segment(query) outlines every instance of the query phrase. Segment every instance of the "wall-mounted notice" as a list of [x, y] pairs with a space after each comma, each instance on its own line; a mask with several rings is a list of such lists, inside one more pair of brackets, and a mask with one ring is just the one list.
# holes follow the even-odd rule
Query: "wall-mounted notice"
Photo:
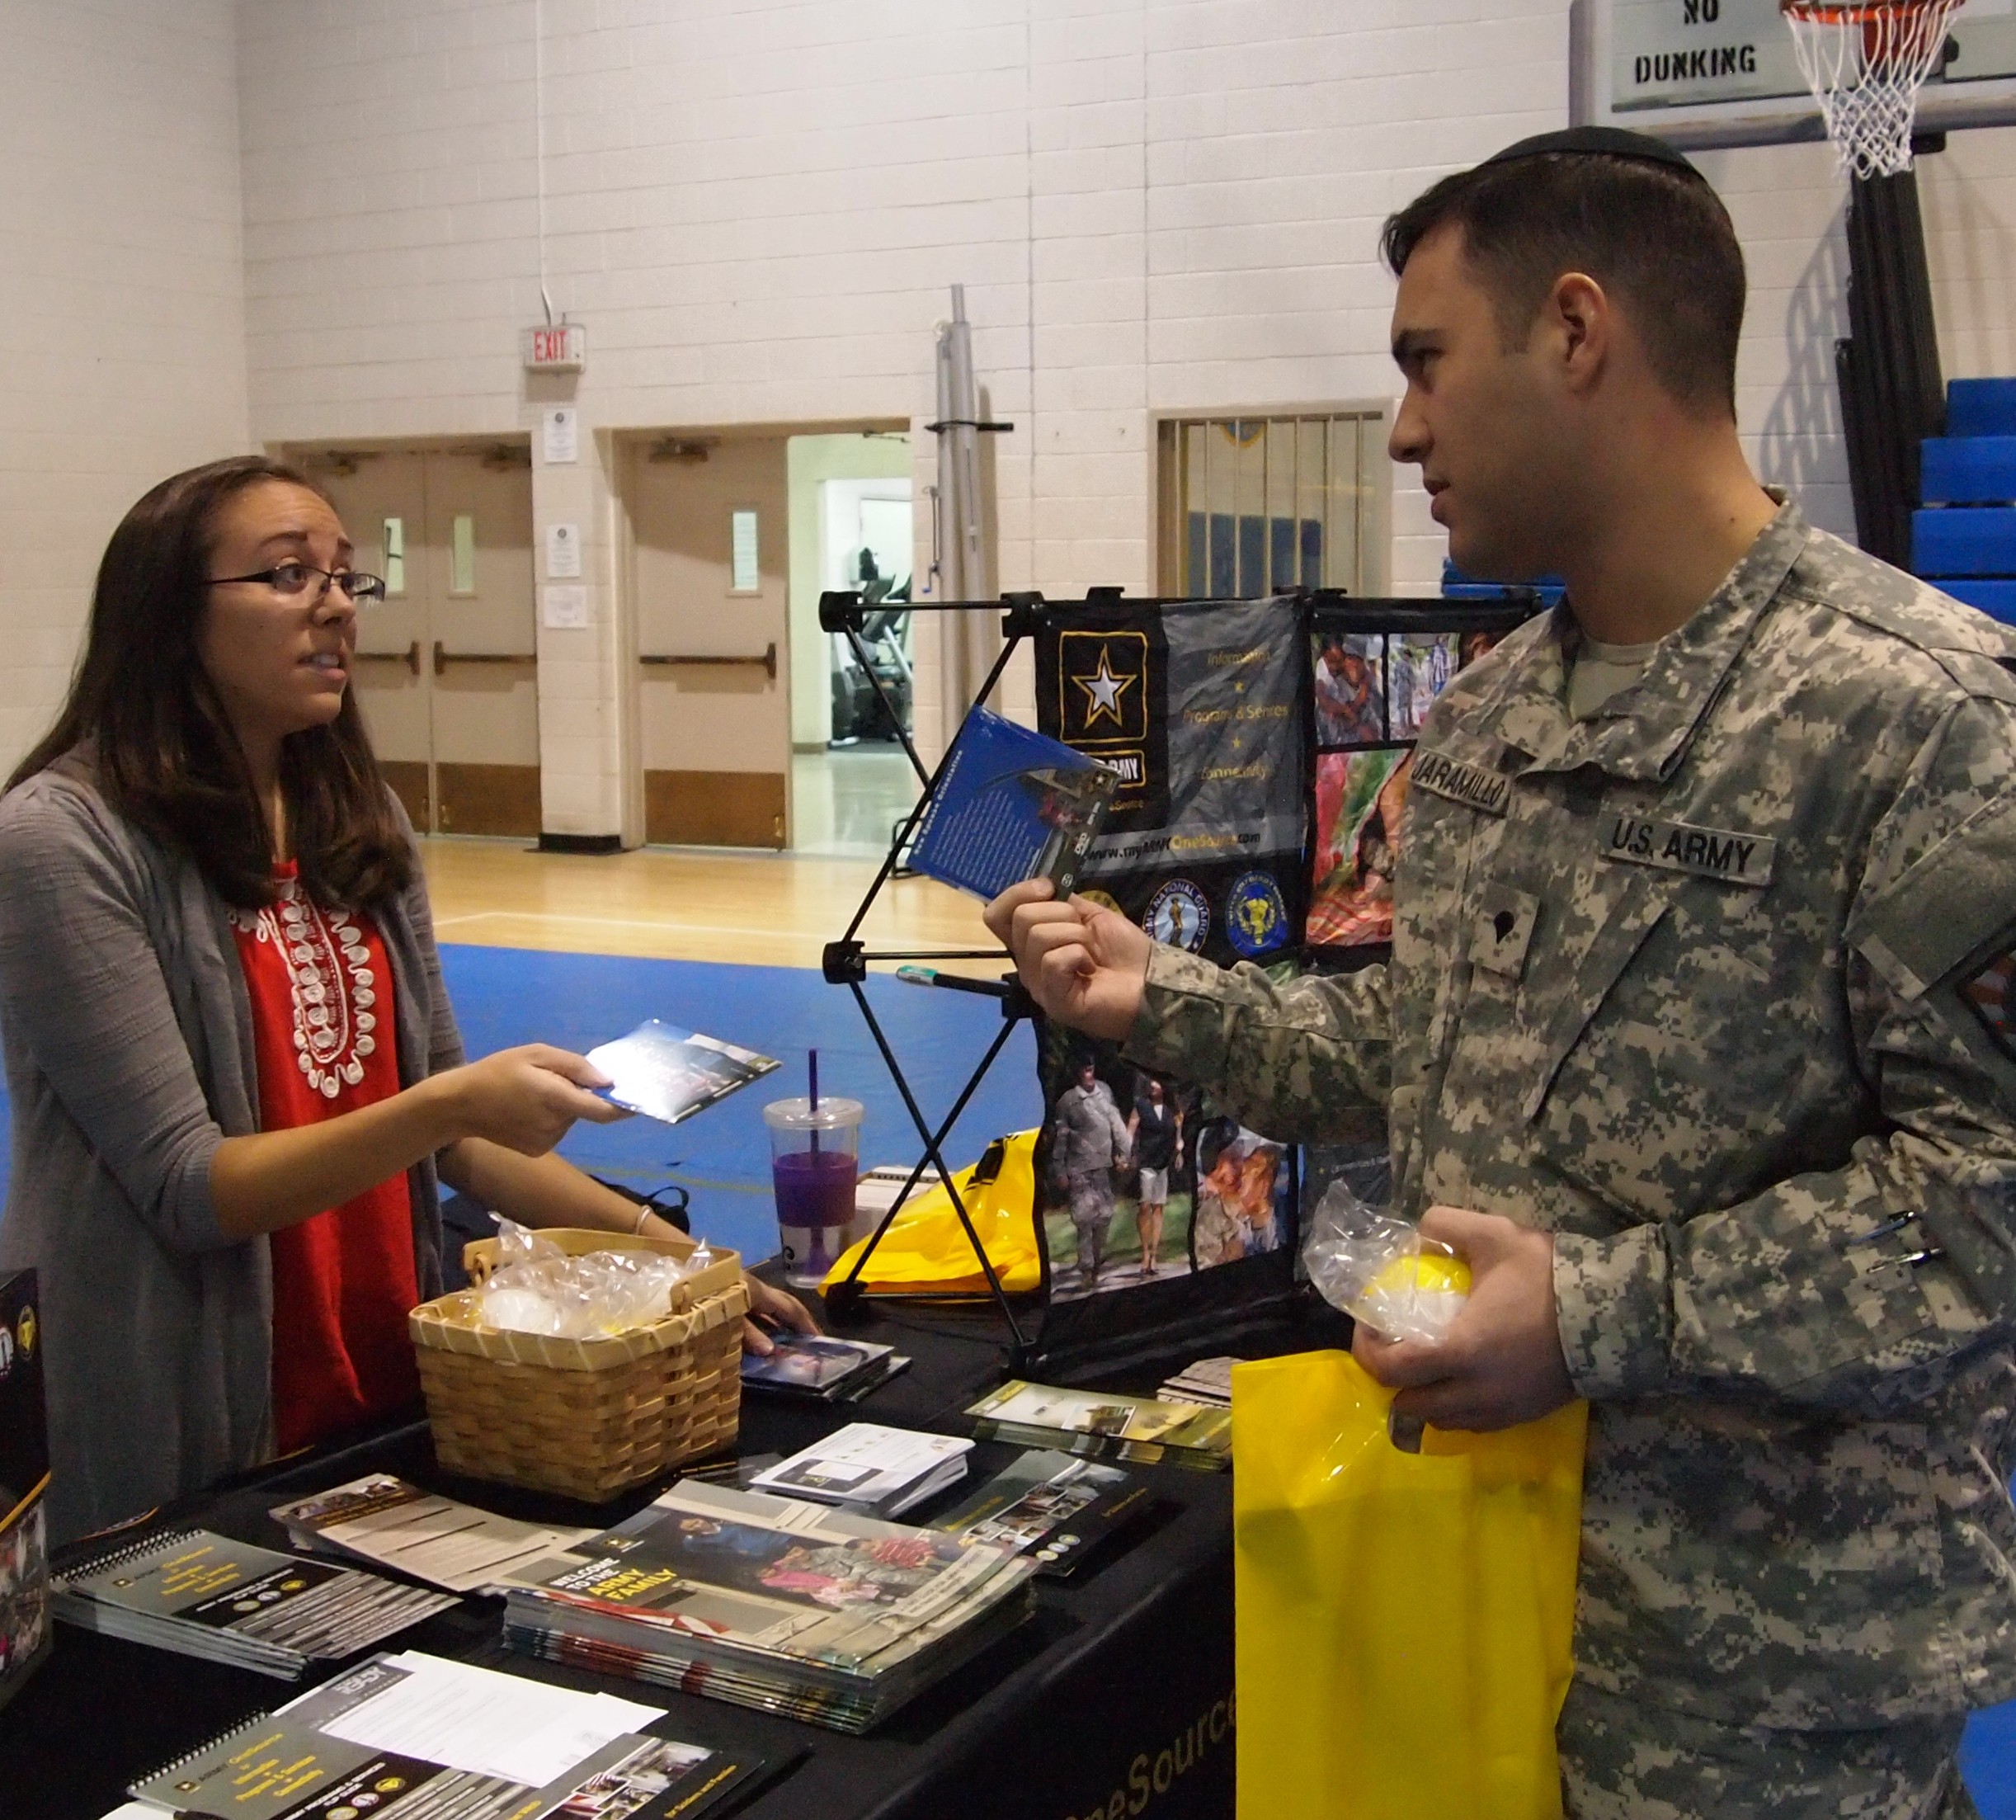
[[548, 465], [575, 464], [578, 458], [578, 421], [577, 408], [569, 406], [548, 408], [542, 413], [544, 463]]
[[549, 586], [542, 592], [542, 618], [544, 627], [553, 629], [586, 629], [589, 624], [586, 588], [581, 585]]
[[463, 513], [454, 516], [451, 526], [450, 593], [454, 596], [468, 596], [475, 594], [476, 531], [473, 514]]
[[383, 573], [388, 596], [403, 596], [406, 592], [403, 517], [389, 516], [384, 519], [382, 534]]
[[753, 509], [734, 509], [731, 514], [732, 578], [730, 592], [739, 594], [756, 594], [761, 590], [758, 552], [758, 513]]
[[582, 573], [579, 526], [572, 522], [555, 522], [545, 527], [546, 575], [552, 579], [574, 578]]

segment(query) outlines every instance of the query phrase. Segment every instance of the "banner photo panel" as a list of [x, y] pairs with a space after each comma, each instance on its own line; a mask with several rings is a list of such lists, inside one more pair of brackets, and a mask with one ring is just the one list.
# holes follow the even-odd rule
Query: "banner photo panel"
[[1386, 663], [1386, 640], [1382, 633], [1314, 632], [1311, 638], [1316, 743], [1321, 749], [1346, 748], [1384, 743], [1387, 738]]
[[1263, 1259], [1262, 1278], [1284, 1277], [1295, 1247], [1298, 1176], [1293, 1148], [1243, 1127], [1195, 1085], [1141, 1069], [1122, 1058], [1117, 1044], [1094, 1041], [1046, 1023], [1039, 1049], [1047, 1112], [1038, 1147], [1037, 1218], [1052, 1305], [1156, 1285], [1174, 1285]]
[[1533, 608], [1526, 603], [1509, 608], [1452, 602], [1439, 612], [1426, 603], [1408, 603], [1375, 630], [1383, 602], [1325, 606], [1312, 611], [1309, 639], [1313, 730], [1304, 950], [1312, 957], [1326, 953], [1368, 961], [1382, 958], [1392, 937], [1392, 883], [1411, 778], [1413, 745], [1435, 700], [1455, 677], [1490, 651]]
[[[1038, 696], [1041, 729], [1119, 770], [1122, 785], [1081, 872], [1078, 893], [1123, 914], [1156, 938], [1224, 965], [1250, 960], [1289, 970], [1301, 942], [1307, 892], [1307, 759], [1312, 707], [1306, 611], [1297, 597], [1247, 601], [1119, 602], [1062, 615], [1037, 641]], [[1288, 1288], [1298, 1220], [1293, 1148], [1243, 1128], [1195, 1084], [1148, 1074], [1120, 1059], [1117, 1047], [1046, 1025], [1039, 1051], [1047, 1116], [1038, 1153], [1038, 1215], [1053, 1304], [1129, 1291], [1175, 1299], [1232, 1266], [1213, 1297], [1279, 1293]], [[1368, 691], [1374, 718], [1384, 716], [1382, 684]]]
[[1387, 747], [1361, 751], [1320, 753], [1316, 759], [1315, 818], [1312, 882], [1306, 939], [1311, 945], [1359, 948], [1391, 943], [1392, 916], [1392, 884], [1413, 755], [1411, 747]]
[[1305, 845], [1307, 676], [1301, 606], [1288, 600], [1123, 604], [1077, 611], [1047, 629], [1036, 645], [1039, 728], [1118, 770], [1122, 782], [1081, 874], [1080, 893], [1116, 908], [1157, 938], [1225, 964], [1291, 950], [1299, 943], [1306, 893]]

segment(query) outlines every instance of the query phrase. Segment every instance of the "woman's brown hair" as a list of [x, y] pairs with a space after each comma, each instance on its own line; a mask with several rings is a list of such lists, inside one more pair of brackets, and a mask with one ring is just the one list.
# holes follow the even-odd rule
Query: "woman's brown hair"
[[[7, 780], [9, 789], [88, 742], [100, 789], [111, 807], [150, 834], [186, 849], [209, 881], [230, 903], [247, 908], [275, 901], [275, 852], [244, 755], [199, 653], [198, 634], [207, 603], [213, 526], [223, 504], [246, 488], [276, 481], [321, 492], [298, 469], [264, 456], [232, 456], [176, 475], [154, 487], [132, 507], [109, 541], [97, 577], [86, 644], [67, 700], [53, 728]], [[334, 722], [289, 736], [281, 744], [280, 778], [302, 885], [320, 902], [365, 907], [397, 893], [412, 877], [413, 852], [373, 753], [353, 692], [347, 690]]]

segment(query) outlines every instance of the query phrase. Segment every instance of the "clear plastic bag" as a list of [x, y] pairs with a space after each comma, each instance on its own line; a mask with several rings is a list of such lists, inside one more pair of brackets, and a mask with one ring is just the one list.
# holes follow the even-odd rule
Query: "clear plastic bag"
[[1318, 1205], [1303, 1256], [1308, 1275], [1326, 1301], [1387, 1339], [1439, 1342], [1467, 1296], [1471, 1275], [1467, 1264], [1448, 1247], [1423, 1237], [1413, 1225], [1373, 1209], [1340, 1181], [1328, 1188]]
[[499, 1217], [499, 1263], [482, 1290], [481, 1318], [488, 1326], [563, 1338], [589, 1338], [648, 1324], [666, 1317], [676, 1285], [711, 1261], [704, 1247], [681, 1260], [667, 1255], [614, 1250], [569, 1257], [549, 1239]]

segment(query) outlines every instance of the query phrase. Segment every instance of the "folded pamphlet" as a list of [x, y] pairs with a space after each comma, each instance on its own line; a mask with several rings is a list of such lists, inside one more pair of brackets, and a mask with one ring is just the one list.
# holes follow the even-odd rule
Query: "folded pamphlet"
[[810, 1445], [756, 1477], [751, 1483], [755, 1491], [859, 1509], [878, 1516], [896, 1517], [965, 1477], [972, 1441], [865, 1423], [853, 1423]]
[[747, 1782], [763, 1766], [761, 1758], [648, 1734], [645, 1728], [666, 1720], [664, 1710], [601, 1693], [586, 1694], [426, 1654], [379, 1655], [269, 1715], [260, 1714], [133, 1786], [131, 1794], [151, 1808], [214, 1820], [332, 1820], [339, 1814], [386, 1820], [524, 1820], [531, 1816], [592, 1816], [594, 1820], [690, 1820]]
[[1187, 1402], [1229, 1408], [1231, 1403], [1231, 1376], [1232, 1367], [1245, 1361], [1232, 1356], [1218, 1356], [1194, 1361], [1167, 1380], [1156, 1391], [1159, 1400]]
[[1064, 1578], [1075, 1572], [1107, 1538], [1149, 1508], [1149, 1489], [1139, 1477], [1115, 1467], [1053, 1450], [1031, 1450], [932, 1525], [966, 1542], [988, 1542], [1015, 1548], [1029, 1557], [1040, 1576]]
[[1059, 899], [1069, 895], [1119, 781], [1118, 772], [1055, 740], [976, 705], [962, 724], [912, 845], [908, 864], [914, 870], [988, 899], [1016, 883], [1038, 877], [1051, 879]]
[[305, 1550], [351, 1555], [458, 1593], [501, 1589], [517, 1567], [571, 1547], [597, 1532], [592, 1528], [535, 1525], [504, 1517], [422, 1490], [390, 1474], [373, 1474], [272, 1509], [270, 1514], [287, 1530], [291, 1544]]
[[284, 1679], [297, 1678], [311, 1662], [338, 1661], [356, 1654], [457, 1603], [455, 1596], [400, 1584], [353, 1568], [277, 1554], [200, 1529], [163, 1533], [97, 1556], [63, 1574], [53, 1584], [51, 1605], [56, 1617], [83, 1628], [186, 1655], [231, 1664]]
[[767, 1356], [744, 1353], [740, 1366], [743, 1389], [766, 1394], [830, 1403], [855, 1401], [907, 1367], [911, 1360], [888, 1346], [822, 1335], [804, 1335], [782, 1332], [773, 1334], [774, 1351]]
[[1012, 1379], [965, 1411], [975, 1422], [976, 1437], [1012, 1441], [1027, 1446], [1062, 1448], [1076, 1454], [1120, 1459], [1143, 1464], [1165, 1463], [1220, 1470], [1231, 1464], [1231, 1421], [1229, 1409], [1108, 1393], [1039, 1385]]
[[776, 1059], [652, 1019], [620, 1038], [587, 1051], [586, 1059], [612, 1080], [606, 1096], [616, 1105], [670, 1125], [682, 1121], [780, 1067]]

